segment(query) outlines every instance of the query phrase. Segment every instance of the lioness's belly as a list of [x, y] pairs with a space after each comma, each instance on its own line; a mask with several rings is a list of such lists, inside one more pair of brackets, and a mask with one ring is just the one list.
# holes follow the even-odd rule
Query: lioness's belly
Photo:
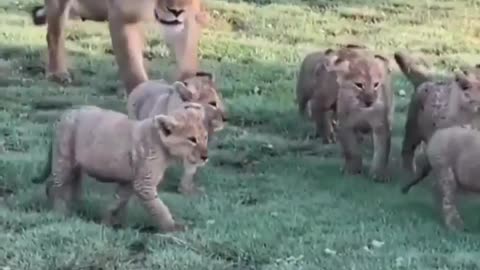
[[108, 18], [108, 7], [107, 0], [76, 0], [72, 2], [71, 11], [78, 15], [83, 19], [87, 20], [100, 21], [106, 21]]

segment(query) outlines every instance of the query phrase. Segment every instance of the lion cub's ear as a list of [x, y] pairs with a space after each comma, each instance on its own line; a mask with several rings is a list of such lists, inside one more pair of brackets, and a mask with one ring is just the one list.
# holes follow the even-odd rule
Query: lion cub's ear
[[178, 126], [178, 123], [173, 117], [165, 115], [157, 115], [153, 118], [154, 124], [154, 126], [160, 130], [166, 136], [167, 136], [171, 135], [173, 130]]
[[374, 55], [375, 60], [380, 61], [381, 64], [384, 65], [388, 73], [391, 73], [392, 69], [390, 65], [390, 64], [389, 60], [385, 57], [379, 54], [375, 54], [377, 55]]
[[187, 82], [177, 81], [176, 80], [173, 84], [174, 89], [178, 92], [180, 96], [183, 101], [190, 101], [195, 100], [199, 98], [199, 94], [198, 93], [194, 87], [187, 87], [189, 86]]
[[337, 58], [330, 64], [326, 65], [326, 70], [329, 71], [334, 71], [341, 74], [348, 72], [350, 67], [350, 62], [346, 59], [341, 58]]
[[471, 88], [472, 85], [471, 82], [468, 77], [469, 72], [466, 70], [458, 70], [454, 72], [455, 82], [456, 80], [456, 82], [462, 90], [466, 90], [470, 88]]

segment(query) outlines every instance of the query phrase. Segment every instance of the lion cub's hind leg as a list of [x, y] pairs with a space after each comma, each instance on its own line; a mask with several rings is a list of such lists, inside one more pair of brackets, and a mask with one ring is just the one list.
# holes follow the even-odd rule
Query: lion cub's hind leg
[[127, 206], [130, 199], [133, 194], [133, 187], [129, 184], [119, 184], [116, 189], [115, 200], [109, 207], [103, 221], [106, 225], [114, 227], [119, 227], [123, 225], [124, 221], [127, 211]]
[[46, 0], [46, 8], [48, 11], [46, 16], [47, 24], [47, 36], [48, 54], [47, 79], [63, 84], [71, 83], [71, 77], [67, 69], [67, 60], [65, 44], [65, 28], [69, 12], [69, 6], [72, 0]]
[[71, 213], [72, 206], [77, 206], [77, 204], [81, 198], [81, 177], [80, 169], [73, 164], [70, 154], [65, 152], [59, 151], [56, 159], [52, 165], [52, 181], [46, 185], [47, 195], [55, 211], [68, 215]]
[[457, 183], [453, 171], [450, 167], [442, 167], [434, 169], [435, 175], [438, 179], [435, 195], [437, 202], [440, 206], [445, 224], [449, 229], [454, 230], [464, 230], [464, 224], [456, 205], [456, 201]]

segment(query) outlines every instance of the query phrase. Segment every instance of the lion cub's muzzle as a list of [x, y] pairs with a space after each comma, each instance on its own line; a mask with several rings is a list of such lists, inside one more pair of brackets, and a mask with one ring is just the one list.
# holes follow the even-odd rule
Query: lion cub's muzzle
[[365, 105], [365, 107], [370, 108], [376, 101], [378, 97], [379, 96], [375, 93], [363, 93], [358, 96], [359, 101]]

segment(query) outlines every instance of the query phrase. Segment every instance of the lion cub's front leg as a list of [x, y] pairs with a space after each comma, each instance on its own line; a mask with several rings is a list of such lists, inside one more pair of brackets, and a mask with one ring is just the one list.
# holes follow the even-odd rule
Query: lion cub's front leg
[[133, 191], [140, 200], [142, 204], [153, 219], [156, 225], [164, 232], [185, 231], [185, 226], [175, 222], [169, 209], [158, 196], [157, 186], [163, 177], [163, 172], [161, 173], [156, 172], [147, 167], [144, 166], [140, 169], [139, 173], [133, 182]]
[[205, 193], [204, 192], [203, 188], [197, 186], [194, 182], [194, 177], [197, 171], [198, 167], [194, 165], [189, 164], [185, 161], [183, 165], [184, 169], [184, 172], [180, 182], [179, 189], [178, 187], [179, 192], [187, 196], [197, 195], [201, 195]]
[[47, 0], [46, 2], [47, 16], [47, 34], [48, 58], [48, 62], [46, 75], [48, 79], [63, 84], [71, 83], [71, 78], [67, 69], [65, 41], [65, 28], [68, 17], [69, 7], [71, 0]]
[[391, 130], [389, 124], [385, 118], [382, 122], [372, 126], [374, 152], [371, 164], [370, 173], [374, 180], [383, 182], [390, 180], [387, 168], [388, 167], [388, 163], [391, 144]]
[[352, 174], [360, 174], [362, 171], [362, 158], [354, 128], [340, 118], [339, 120], [338, 137], [342, 150], [345, 161], [343, 171]]

